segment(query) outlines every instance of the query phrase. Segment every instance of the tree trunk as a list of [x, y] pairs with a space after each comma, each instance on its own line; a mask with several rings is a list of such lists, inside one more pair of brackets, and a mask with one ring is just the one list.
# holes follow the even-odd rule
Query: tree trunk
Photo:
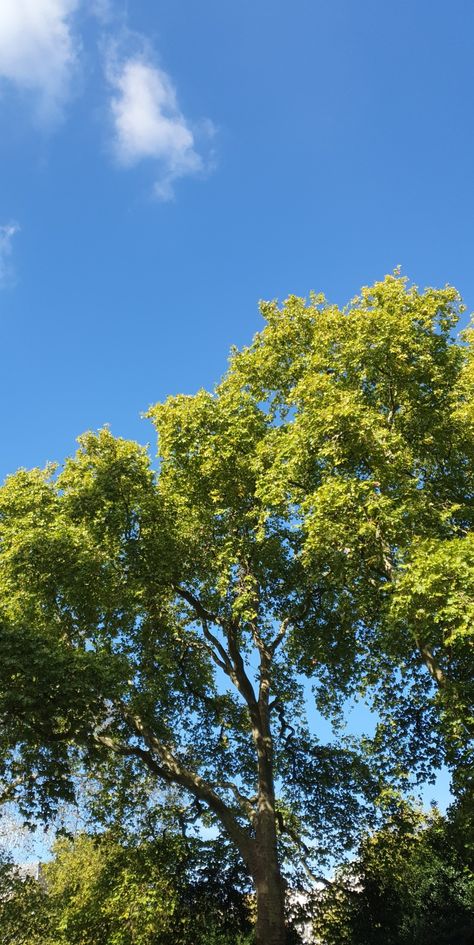
[[280, 873], [276, 848], [276, 838], [274, 843], [269, 843], [270, 838], [266, 837], [263, 843], [263, 836], [257, 844], [257, 861], [254, 879], [256, 891], [257, 918], [256, 925], [256, 945], [286, 945], [286, 929], [284, 913], [283, 885]]
[[259, 764], [259, 798], [256, 822], [254, 872], [253, 878], [256, 890], [257, 915], [256, 930], [256, 945], [286, 945], [286, 928], [284, 910], [284, 894], [277, 847], [277, 835], [272, 765], [272, 753], [271, 738], [269, 737], [263, 742], [265, 749], [260, 751]]
[[255, 837], [253, 878], [256, 891], [257, 920], [256, 925], [256, 945], [287, 945], [283, 885], [280, 868], [277, 844], [277, 833], [273, 762], [273, 741], [270, 720], [269, 700], [271, 655], [263, 645], [260, 645], [260, 686], [258, 703], [253, 714], [253, 734], [258, 760], [258, 802], [255, 822]]

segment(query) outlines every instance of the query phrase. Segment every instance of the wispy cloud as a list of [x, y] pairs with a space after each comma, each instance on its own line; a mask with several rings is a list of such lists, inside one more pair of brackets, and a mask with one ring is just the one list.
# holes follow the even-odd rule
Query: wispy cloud
[[101, 23], [106, 25], [114, 22], [122, 22], [124, 17], [124, 11], [113, 2], [113, 0], [86, 0], [86, 11], [96, 18]]
[[73, 32], [71, 22], [72, 15], [80, 5], [81, 0], [0, 0], [0, 79], [34, 95], [38, 117], [43, 121], [51, 121], [57, 119], [70, 92], [71, 82], [77, 63], [80, 43]]
[[15, 222], [0, 226], [0, 288], [3, 288], [10, 284], [14, 275], [11, 263], [12, 247], [13, 236], [21, 229]]
[[[125, 167], [133, 166], [144, 160], [156, 161], [157, 177], [154, 187], [155, 196], [163, 200], [173, 199], [175, 181], [187, 175], [201, 173], [206, 169], [206, 162], [196, 147], [195, 134], [189, 121], [180, 110], [175, 88], [169, 75], [150, 61], [145, 55], [140, 54], [117, 61], [116, 57], [109, 57], [107, 73], [112, 92], [110, 103], [110, 109], [113, 125], [113, 145], [117, 160]], [[212, 125], [206, 122], [206, 134], [212, 134]]]

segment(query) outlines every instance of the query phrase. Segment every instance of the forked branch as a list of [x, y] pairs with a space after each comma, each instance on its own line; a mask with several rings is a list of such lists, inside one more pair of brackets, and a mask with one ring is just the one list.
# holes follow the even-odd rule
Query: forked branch
[[185, 789], [193, 796], [207, 805], [220, 821], [237, 846], [248, 867], [252, 869], [254, 853], [252, 840], [237, 820], [233, 811], [216, 792], [213, 786], [195, 772], [188, 769], [177, 759], [167, 747], [159, 741], [138, 716], [127, 713], [127, 720], [131, 723], [136, 734], [141, 736], [148, 746], [146, 750], [138, 745], [127, 744], [103, 734], [96, 734], [93, 739], [100, 745], [119, 755], [138, 758], [152, 773], [169, 784], [177, 785]]

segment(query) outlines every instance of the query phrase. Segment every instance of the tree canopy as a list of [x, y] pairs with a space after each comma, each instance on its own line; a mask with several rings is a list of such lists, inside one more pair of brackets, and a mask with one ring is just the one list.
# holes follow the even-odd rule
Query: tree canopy
[[[48, 816], [60, 798], [72, 799], [78, 767], [130, 786], [141, 776], [156, 784], [177, 786], [200, 813], [221, 826], [237, 847], [257, 890], [257, 941], [277, 945], [285, 941], [281, 865], [299, 852], [312, 871], [337, 844], [350, 849], [361, 826], [369, 823], [384, 780], [406, 780], [418, 770], [421, 778], [444, 760], [454, 769], [458, 793], [468, 792], [472, 777], [473, 680], [472, 676], [474, 373], [471, 333], [454, 338], [461, 300], [453, 288], [417, 290], [396, 273], [366, 289], [343, 310], [319, 296], [261, 305], [266, 324], [249, 347], [232, 353], [227, 372], [214, 391], [172, 397], [147, 412], [159, 435], [156, 466], [145, 448], [103, 430], [80, 437], [78, 451], [61, 466], [14, 473], [0, 490], [0, 694], [2, 778], [24, 811]], [[349, 698], [362, 696], [378, 711], [379, 723], [375, 738], [361, 746], [319, 740], [315, 717], [307, 718], [308, 684], [319, 712], [337, 722]]]

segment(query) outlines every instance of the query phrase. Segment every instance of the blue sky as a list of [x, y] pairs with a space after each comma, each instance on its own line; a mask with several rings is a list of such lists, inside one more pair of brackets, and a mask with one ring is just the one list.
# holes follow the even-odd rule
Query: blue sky
[[456, 283], [470, 308], [474, 305], [473, 154], [474, 6], [469, 2], [345, 0], [199, 0], [2, 0], [0, 7], [0, 292], [2, 451], [0, 474], [66, 456], [79, 432], [109, 422], [115, 433], [147, 441], [153, 433], [139, 413], [168, 394], [211, 385], [224, 371], [229, 344], [247, 342], [260, 325], [257, 299], [320, 290], [339, 303], [398, 264], [419, 285]]

